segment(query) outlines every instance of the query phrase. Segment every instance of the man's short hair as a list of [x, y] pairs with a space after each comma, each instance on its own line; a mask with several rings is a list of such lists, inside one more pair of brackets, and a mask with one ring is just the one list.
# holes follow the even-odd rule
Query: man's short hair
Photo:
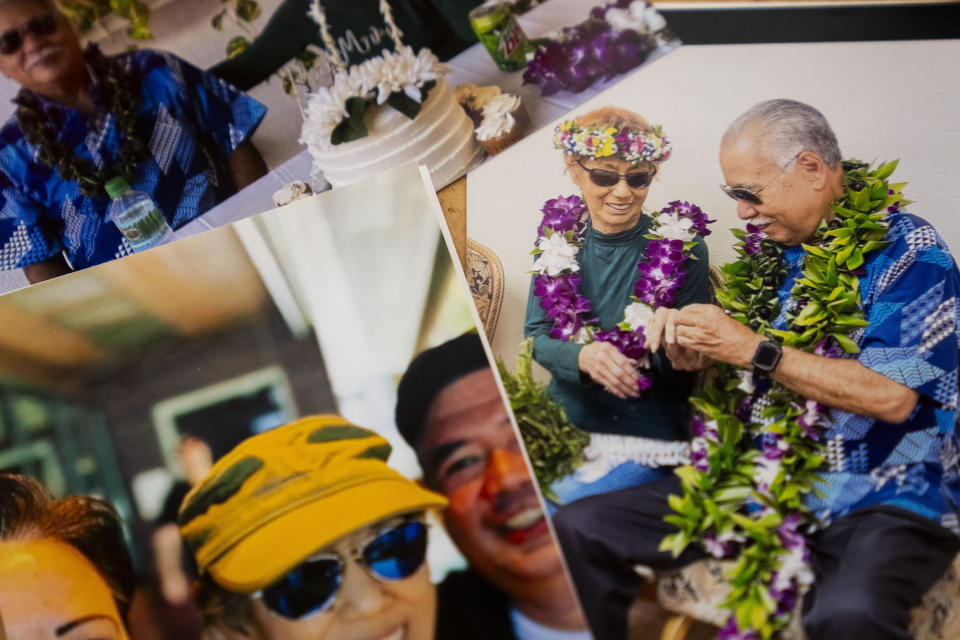
[[438, 346], [422, 352], [411, 362], [399, 383], [395, 418], [399, 432], [415, 451], [419, 451], [426, 419], [433, 401], [442, 390], [459, 379], [478, 370], [491, 369], [480, 338], [476, 332], [467, 332]]
[[803, 151], [815, 152], [829, 168], [836, 167], [842, 158], [836, 136], [823, 114], [812, 106], [794, 100], [784, 99], [774, 99], [758, 103], [736, 119], [728, 128], [723, 137], [723, 143], [736, 138], [744, 131], [756, 127], [757, 139], [766, 156], [775, 161], [782, 171], [787, 172], [792, 170], [796, 159]]

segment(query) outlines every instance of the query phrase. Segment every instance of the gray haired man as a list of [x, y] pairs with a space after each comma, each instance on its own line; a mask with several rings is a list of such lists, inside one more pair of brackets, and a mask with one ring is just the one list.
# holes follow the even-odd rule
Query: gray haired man
[[[886, 246], [870, 254], [858, 271], [861, 308], [869, 326], [850, 335], [860, 348], [856, 357], [830, 358], [774, 343], [726, 315], [719, 306], [696, 304], [677, 310], [661, 310], [646, 330], [650, 350], [663, 345], [676, 368], [697, 370], [717, 361], [737, 365], [761, 378], [751, 399], [750, 421], [763, 424], [772, 381], [831, 409], [824, 436], [831, 449], [821, 471], [823, 497], [810, 497], [806, 506], [830, 523], [812, 536], [809, 545], [815, 581], [802, 603], [802, 622], [810, 640], [908, 640], [909, 611], [951, 563], [959, 548], [956, 511], [960, 500], [957, 435], [958, 307], [960, 272], [938, 233], [924, 220], [893, 207], [887, 215]], [[792, 291], [805, 262], [803, 244], [813, 241], [821, 221], [834, 216], [831, 206], [844, 192], [844, 170], [836, 137], [821, 112], [793, 100], [773, 100], [756, 105], [735, 121], [723, 137], [719, 158], [726, 184], [721, 188], [737, 202], [737, 214], [781, 246], [788, 271], [778, 290], [782, 312], [772, 325], [784, 330], [788, 311], [797, 308]], [[657, 550], [662, 539], [676, 529], [662, 520], [670, 512], [666, 496], [681, 493], [679, 479], [670, 479], [576, 501], [560, 509], [554, 523], [589, 620], [598, 640], [622, 640], [626, 633], [626, 611], [639, 585], [633, 566], [638, 563], [661, 569], [683, 566], [705, 555], [692, 547], [676, 558]]]

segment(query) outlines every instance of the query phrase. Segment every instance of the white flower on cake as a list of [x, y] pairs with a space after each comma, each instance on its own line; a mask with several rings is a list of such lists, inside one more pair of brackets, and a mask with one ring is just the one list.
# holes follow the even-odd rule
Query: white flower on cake
[[533, 267], [534, 271], [551, 276], [560, 275], [564, 270], [579, 271], [579, 265], [576, 259], [578, 247], [570, 243], [560, 234], [554, 234], [549, 237], [541, 238], [536, 247], [542, 252], [535, 261]]
[[377, 89], [377, 104], [383, 104], [393, 92], [402, 92], [417, 103], [422, 101], [421, 89], [426, 82], [439, 79], [446, 69], [429, 49], [423, 49], [415, 56], [411, 47], [405, 46], [396, 52], [384, 51], [381, 56], [368, 60], [356, 68], [362, 79], [364, 86], [370, 90]]
[[331, 132], [349, 115], [346, 106], [346, 101], [352, 97], [364, 97], [367, 91], [360, 77], [355, 73], [337, 72], [332, 86], [320, 88], [308, 96], [306, 115], [299, 142], [322, 149], [329, 148]]
[[640, 302], [634, 302], [626, 307], [624, 311], [624, 321], [630, 325], [631, 330], [636, 330], [644, 327], [653, 319], [654, 311], [650, 305]]
[[657, 226], [656, 233], [669, 240], [681, 240], [685, 242], [692, 241], [697, 233], [692, 229], [693, 221], [688, 218], [682, 218], [666, 213], [662, 213], [655, 218]]

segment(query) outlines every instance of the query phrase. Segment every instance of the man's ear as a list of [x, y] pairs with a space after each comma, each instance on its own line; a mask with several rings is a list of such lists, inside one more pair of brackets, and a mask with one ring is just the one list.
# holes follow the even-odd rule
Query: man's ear
[[812, 187], [818, 190], [822, 189], [828, 186], [830, 171], [821, 157], [813, 151], [804, 151], [799, 154], [795, 162], [795, 171], [807, 181], [811, 184]]

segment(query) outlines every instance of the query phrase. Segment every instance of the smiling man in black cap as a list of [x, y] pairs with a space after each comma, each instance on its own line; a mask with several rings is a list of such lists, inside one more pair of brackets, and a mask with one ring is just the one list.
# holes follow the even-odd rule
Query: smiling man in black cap
[[[577, 640], [590, 638], [544, 515], [508, 411], [478, 335], [470, 332], [416, 356], [399, 384], [396, 419], [399, 430], [418, 454], [427, 486], [446, 496], [450, 503], [443, 516], [447, 530], [470, 564], [470, 570], [451, 574], [440, 587], [438, 638], [455, 636], [460, 640], [471, 638], [499, 638]], [[464, 618], [484, 624], [463, 625]]]

